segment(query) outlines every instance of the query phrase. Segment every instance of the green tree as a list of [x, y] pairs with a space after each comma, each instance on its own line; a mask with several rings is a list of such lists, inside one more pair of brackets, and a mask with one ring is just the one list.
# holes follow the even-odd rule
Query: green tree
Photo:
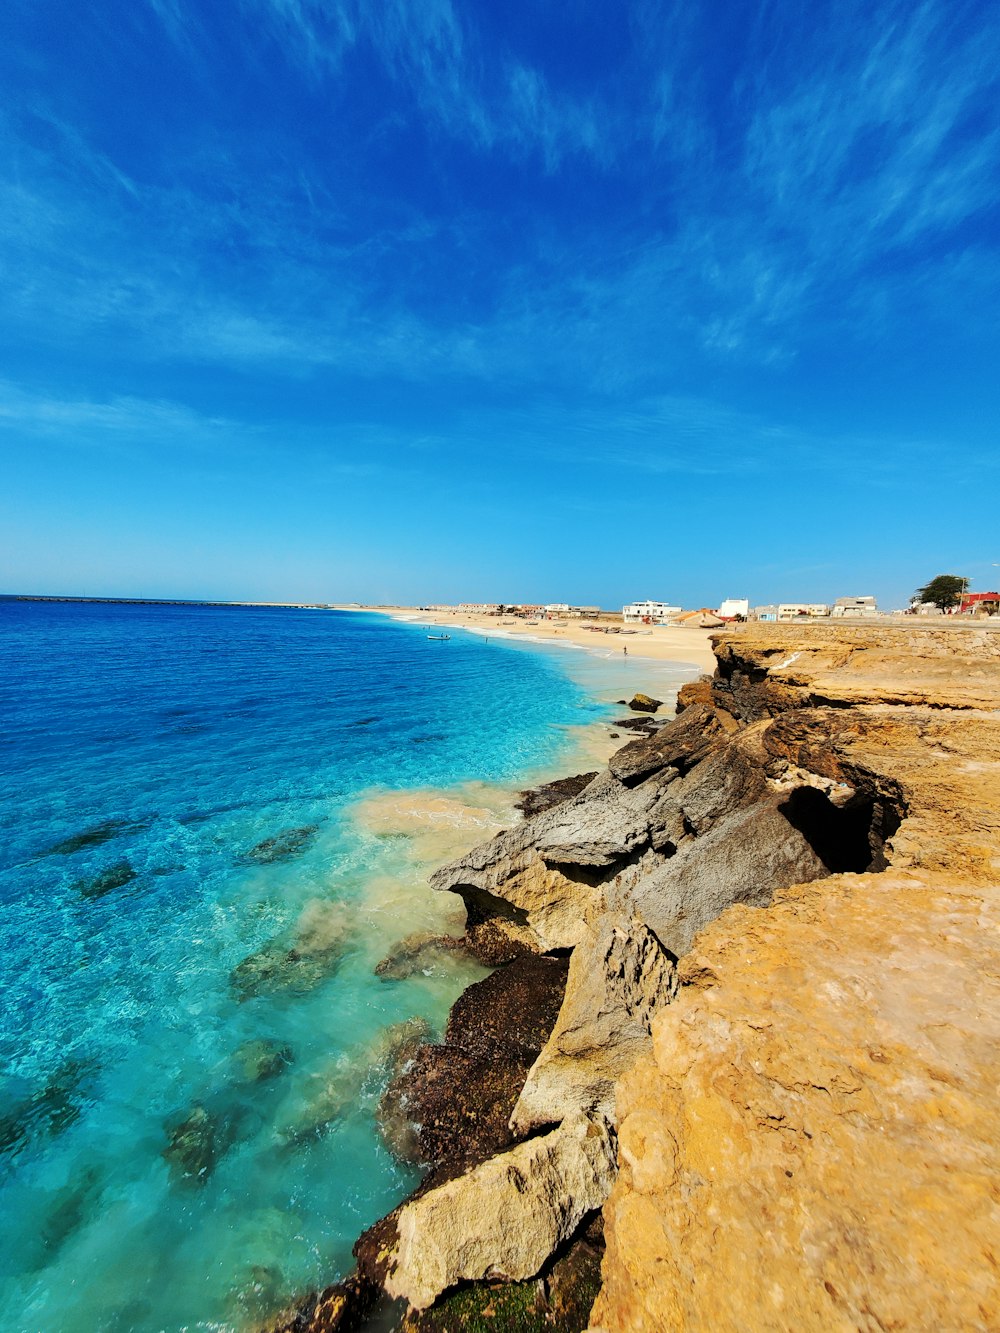
[[968, 580], [960, 576], [945, 574], [937, 576], [926, 585], [916, 590], [915, 601], [933, 604], [943, 611], [959, 603], [968, 586]]

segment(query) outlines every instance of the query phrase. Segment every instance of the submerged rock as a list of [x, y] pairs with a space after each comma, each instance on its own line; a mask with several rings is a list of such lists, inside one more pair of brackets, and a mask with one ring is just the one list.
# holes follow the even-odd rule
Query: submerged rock
[[93, 1061], [71, 1057], [60, 1065], [43, 1085], [25, 1097], [14, 1101], [10, 1108], [0, 1118], [0, 1154], [14, 1153], [31, 1140], [39, 1136], [53, 1137], [72, 1125], [81, 1115], [85, 1085], [97, 1069]]
[[375, 966], [374, 974], [386, 980], [401, 980], [432, 968], [443, 960], [465, 951], [465, 941], [459, 937], [443, 936], [424, 932], [411, 935], [399, 942], [390, 953]]
[[241, 1326], [247, 1326], [252, 1320], [255, 1326], [278, 1307], [285, 1292], [285, 1279], [277, 1265], [252, 1263], [246, 1265], [236, 1274], [233, 1286], [226, 1304], [230, 1319]]
[[230, 985], [241, 1002], [265, 994], [273, 995], [288, 992], [303, 994], [313, 989], [331, 975], [342, 958], [352, 923], [348, 910], [343, 904], [318, 899], [306, 905], [292, 935], [271, 940], [236, 966], [230, 974]]
[[272, 941], [256, 953], [249, 956], [234, 968], [230, 976], [230, 984], [241, 1002], [266, 994], [271, 995], [285, 991], [306, 992], [319, 985], [330, 973], [338, 960], [332, 949], [321, 954], [304, 954], [277, 941]]
[[112, 819], [104, 821], [58, 842], [54, 844], [41, 853], [41, 857], [56, 855], [68, 855], [85, 848], [101, 845], [121, 835], [147, 827], [149, 821], [119, 820]]
[[67, 1185], [53, 1193], [43, 1221], [39, 1229], [39, 1239], [46, 1253], [43, 1262], [49, 1262], [70, 1236], [76, 1232], [96, 1210], [104, 1179], [94, 1166], [84, 1166]]
[[162, 1154], [170, 1166], [175, 1179], [192, 1180], [201, 1183], [214, 1171], [219, 1148], [216, 1122], [203, 1106], [197, 1104], [185, 1119], [168, 1131], [168, 1143]]
[[279, 1076], [288, 1070], [293, 1062], [293, 1053], [289, 1046], [267, 1039], [253, 1039], [242, 1044], [235, 1053], [234, 1062], [242, 1079], [252, 1083], [264, 1082]]
[[422, 1017], [415, 1017], [382, 1029], [371, 1042], [340, 1057], [315, 1080], [315, 1090], [305, 1104], [296, 1109], [291, 1118], [278, 1125], [276, 1132], [278, 1142], [287, 1148], [296, 1148], [321, 1138], [334, 1129], [341, 1119], [357, 1109], [368, 1088], [374, 1096], [380, 1085], [397, 1074], [430, 1034], [430, 1027]]
[[74, 886], [81, 896], [88, 899], [99, 898], [137, 879], [137, 873], [128, 860], [122, 860], [91, 877], [78, 880]]
[[313, 840], [319, 829], [319, 824], [285, 829], [273, 836], [258, 843], [246, 853], [248, 859], [262, 863], [269, 863], [290, 858], [303, 852]]

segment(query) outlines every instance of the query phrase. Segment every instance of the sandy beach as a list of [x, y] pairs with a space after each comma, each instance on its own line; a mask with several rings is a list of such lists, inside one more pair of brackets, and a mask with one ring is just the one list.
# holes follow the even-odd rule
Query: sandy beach
[[464, 614], [457, 612], [432, 612], [403, 607], [343, 607], [352, 610], [364, 609], [395, 618], [427, 625], [467, 629], [532, 641], [563, 643], [606, 652], [611, 649], [639, 658], [690, 664], [705, 672], [714, 672], [715, 660], [711, 648], [710, 631], [693, 627], [637, 626], [634, 633], [608, 634], [588, 628], [590, 621], [567, 619], [563, 624], [553, 621], [529, 623], [516, 618]]

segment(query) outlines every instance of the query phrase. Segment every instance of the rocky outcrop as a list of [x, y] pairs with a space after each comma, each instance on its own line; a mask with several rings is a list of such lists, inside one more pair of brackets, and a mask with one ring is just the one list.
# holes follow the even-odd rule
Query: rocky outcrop
[[[997, 1227], [990, 1192], [1000, 1121], [995, 1105], [1000, 919], [1000, 636], [983, 629], [748, 626], [717, 638], [718, 674], [681, 690], [678, 718], [621, 748], [601, 775], [437, 872], [431, 883], [462, 896], [468, 913], [466, 945], [518, 990], [518, 969], [568, 963], [532, 1049], [426, 1047], [412, 1063], [420, 1078], [396, 1103], [436, 1168], [412, 1200], [373, 1229], [357, 1251], [368, 1290], [378, 1283], [428, 1315], [412, 1315], [413, 1328], [441, 1329], [454, 1284], [532, 1277], [612, 1188], [605, 1214], [608, 1248], [593, 1330], [773, 1330], [991, 1328], [1000, 1324], [990, 1246]], [[480, 1133], [473, 1089], [478, 1079], [489, 1092]], [[468, 1115], [449, 1111], [459, 1085]], [[615, 1126], [619, 1129], [621, 1174], [615, 1185]]]
[[551, 1034], [529, 1073], [511, 1116], [511, 1128], [518, 1134], [574, 1116], [582, 1107], [605, 1116], [612, 1111], [614, 1080], [627, 1069], [646, 1046], [653, 1012], [671, 1000], [676, 987], [676, 962], [649, 929], [609, 916], [590, 929], [571, 956], [565, 999]]
[[[573, 950], [562, 1014], [515, 1108], [513, 1124], [519, 1132], [554, 1123], [570, 1114], [613, 1113], [613, 1083], [648, 1042], [651, 1013], [671, 999], [672, 964], [690, 948], [695, 933], [733, 903], [766, 904], [777, 889], [849, 868], [860, 870], [872, 864], [884, 839], [870, 832], [893, 820], [876, 814], [875, 788], [830, 756], [824, 775], [791, 766], [788, 757], [803, 758], [800, 731], [769, 736], [767, 720], [749, 725], [708, 701], [695, 701], [656, 735], [632, 741], [612, 757], [609, 767], [577, 796], [501, 834], [433, 876], [432, 884], [461, 893], [480, 931], [487, 923], [496, 936], [542, 951]], [[879, 811], [889, 810], [894, 794], [881, 791]]]
[[[620, 1175], [605, 1210], [604, 1283], [590, 1320], [593, 1333], [687, 1330], [992, 1329], [1000, 1325], [994, 1168], [1000, 1131], [996, 1097], [1000, 960], [1000, 635], [967, 630], [851, 631], [751, 631], [719, 643], [720, 671], [710, 698], [760, 739], [763, 770], [835, 874], [781, 889], [766, 913], [733, 905], [698, 934], [678, 965], [679, 995], [652, 1018], [653, 1045], [617, 1086]], [[682, 692], [681, 705], [709, 706], [704, 685]]]

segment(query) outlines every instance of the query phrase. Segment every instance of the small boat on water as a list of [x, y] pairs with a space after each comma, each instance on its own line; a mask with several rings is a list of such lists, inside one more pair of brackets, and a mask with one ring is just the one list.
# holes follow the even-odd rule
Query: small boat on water
[[451, 636], [449, 634], [435, 635], [428, 634], [427, 636], [428, 640], [434, 640], [439, 641], [450, 640]]

